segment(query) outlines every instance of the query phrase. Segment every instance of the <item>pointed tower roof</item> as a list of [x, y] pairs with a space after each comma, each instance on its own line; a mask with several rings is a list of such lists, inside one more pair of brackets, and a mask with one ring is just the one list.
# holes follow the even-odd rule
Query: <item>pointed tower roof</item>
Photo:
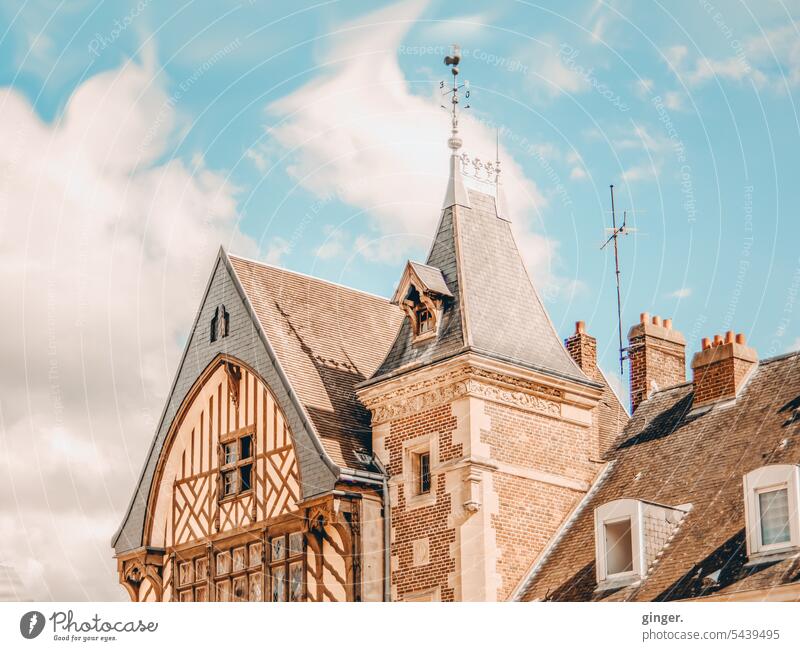
[[470, 209], [458, 204], [444, 209], [426, 264], [440, 271], [452, 297], [445, 301], [436, 337], [415, 342], [411, 322], [405, 319], [386, 358], [366, 385], [469, 351], [562, 378], [593, 385], [567, 353], [528, 275], [512, 234], [511, 226], [501, 211], [499, 216], [494, 196], [467, 189]]

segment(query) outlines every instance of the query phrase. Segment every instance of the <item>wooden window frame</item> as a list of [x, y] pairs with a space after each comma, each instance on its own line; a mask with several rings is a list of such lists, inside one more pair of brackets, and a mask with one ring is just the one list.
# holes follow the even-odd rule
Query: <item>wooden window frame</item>
[[[273, 583], [275, 575], [275, 570], [279, 569], [283, 570], [283, 599], [277, 600], [283, 602], [302, 602], [307, 600], [306, 588], [307, 556], [307, 545], [305, 535], [300, 531], [286, 531], [267, 536], [267, 541], [269, 558], [267, 580], [269, 600], [273, 602]], [[291, 571], [298, 563], [300, 564], [301, 580], [298, 598], [290, 600]], [[279, 559], [274, 558], [274, 543], [278, 540], [283, 540], [284, 552], [283, 557]], [[292, 551], [290, 540], [295, 536], [299, 536], [301, 549]]]
[[[175, 561], [175, 567], [177, 571], [174, 577], [174, 591], [177, 601], [184, 602], [197, 602], [198, 591], [205, 592], [205, 602], [210, 601], [209, 597], [211, 588], [210, 581], [211, 573], [208, 552], [205, 547], [198, 548], [196, 547], [177, 554]], [[183, 581], [181, 572], [187, 564], [190, 568], [190, 581]], [[198, 561], [204, 561], [206, 569], [204, 577], [197, 572]]]
[[[256, 464], [255, 448], [256, 442], [256, 435], [254, 427], [247, 427], [220, 437], [218, 451], [219, 468], [218, 473], [218, 501], [222, 502], [232, 500], [252, 492], [254, 487], [254, 479]], [[230, 473], [234, 473], [235, 481], [235, 490], [229, 494], [225, 492], [226, 476]], [[243, 490], [241, 478], [242, 468], [250, 466], [249, 486]], [[227, 462], [227, 447], [232, 444], [236, 444], [236, 461]], [[244, 457], [242, 454], [244, 442], [248, 437], [250, 441], [249, 456]]]

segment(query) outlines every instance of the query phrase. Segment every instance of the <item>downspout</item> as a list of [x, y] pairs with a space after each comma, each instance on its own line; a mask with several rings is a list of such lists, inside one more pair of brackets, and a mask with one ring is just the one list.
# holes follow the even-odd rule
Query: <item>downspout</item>
[[391, 528], [391, 509], [388, 482], [388, 475], [386, 470], [376, 455], [373, 454], [372, 462], [378, 469], [382, 476], [383, 519], [384, 539], [384, 602], [391, 602], [391, 552], [390, 548]]

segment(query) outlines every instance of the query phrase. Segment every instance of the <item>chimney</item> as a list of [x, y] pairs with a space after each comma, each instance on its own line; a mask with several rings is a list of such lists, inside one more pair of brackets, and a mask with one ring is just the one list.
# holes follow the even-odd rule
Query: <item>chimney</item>
[[597, 363], [597, 343], [595, 338], [587, 334], [584, 321], [578, 321], [576, 324], [575, 333], [565, 340], [565, 346], [568, 352], [575, 362], [589, 377], [593, 377], [593, 373]]
[[702, 350], [694, 355], [691, 366], [693, 371], [694, 396], [693, 407], [701, 406], [724, 400], [734, 399], [758, 361], [758, 357], [755, 350], [747, 346], [744, 335], [728, 331], [725, 336], [715, 335], [713, 341], [707, 337], [702, 340]]
[[632, 412], [655, 390], [662, 389], [685, 382], [685, 340], [681, 333], [672, 329], [671, 319], [662, 319], [658, 316], [651, 317], [643, 312], [640, 316], [640, 323], [633, 326], [628, 332], [628, 357], [630, 364], [630, 387]]

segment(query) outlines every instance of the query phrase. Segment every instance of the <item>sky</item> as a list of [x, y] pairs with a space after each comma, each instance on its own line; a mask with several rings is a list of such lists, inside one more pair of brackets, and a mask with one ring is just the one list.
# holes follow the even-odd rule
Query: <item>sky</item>
[[438, 84], [449, 75], [441, 61], [453, 42], [462, 45], [461, 78], [470, 82], [470, 107], [461, 113], [465, 152], [491, 161], [498, 135], [509, 214], [524, 259], [561, 337], [569, 336], [580, 319], [597, 339], [600, 365], [623, 396], [629, 378], [619, 373], [613, 253], [600, 249], [611, 223], [609, 185], [614, 184], [617, 217], [636, 230], [620, 242], [623, 332], [645, 312], [671, 318], [693, 354], [702, 338], [730, 330], [744, 333], [763, 359], [800, 348], [797, 154], [800, 130], [796, 101], [800, 84], [800, 2], [524, 2], [520, 1], [363, 3], [338, 1], [137, 2], [3, 2], [0, 6], [0, 299], [3, 311], [0, 345], [0, 562], [14, 570], [26, 597], [45, 600], [123, 600], [109, 543], [129, 502], [218, 248], [389, 297], [407, 259], [425, 260], [446, 185], [449, 126]]

